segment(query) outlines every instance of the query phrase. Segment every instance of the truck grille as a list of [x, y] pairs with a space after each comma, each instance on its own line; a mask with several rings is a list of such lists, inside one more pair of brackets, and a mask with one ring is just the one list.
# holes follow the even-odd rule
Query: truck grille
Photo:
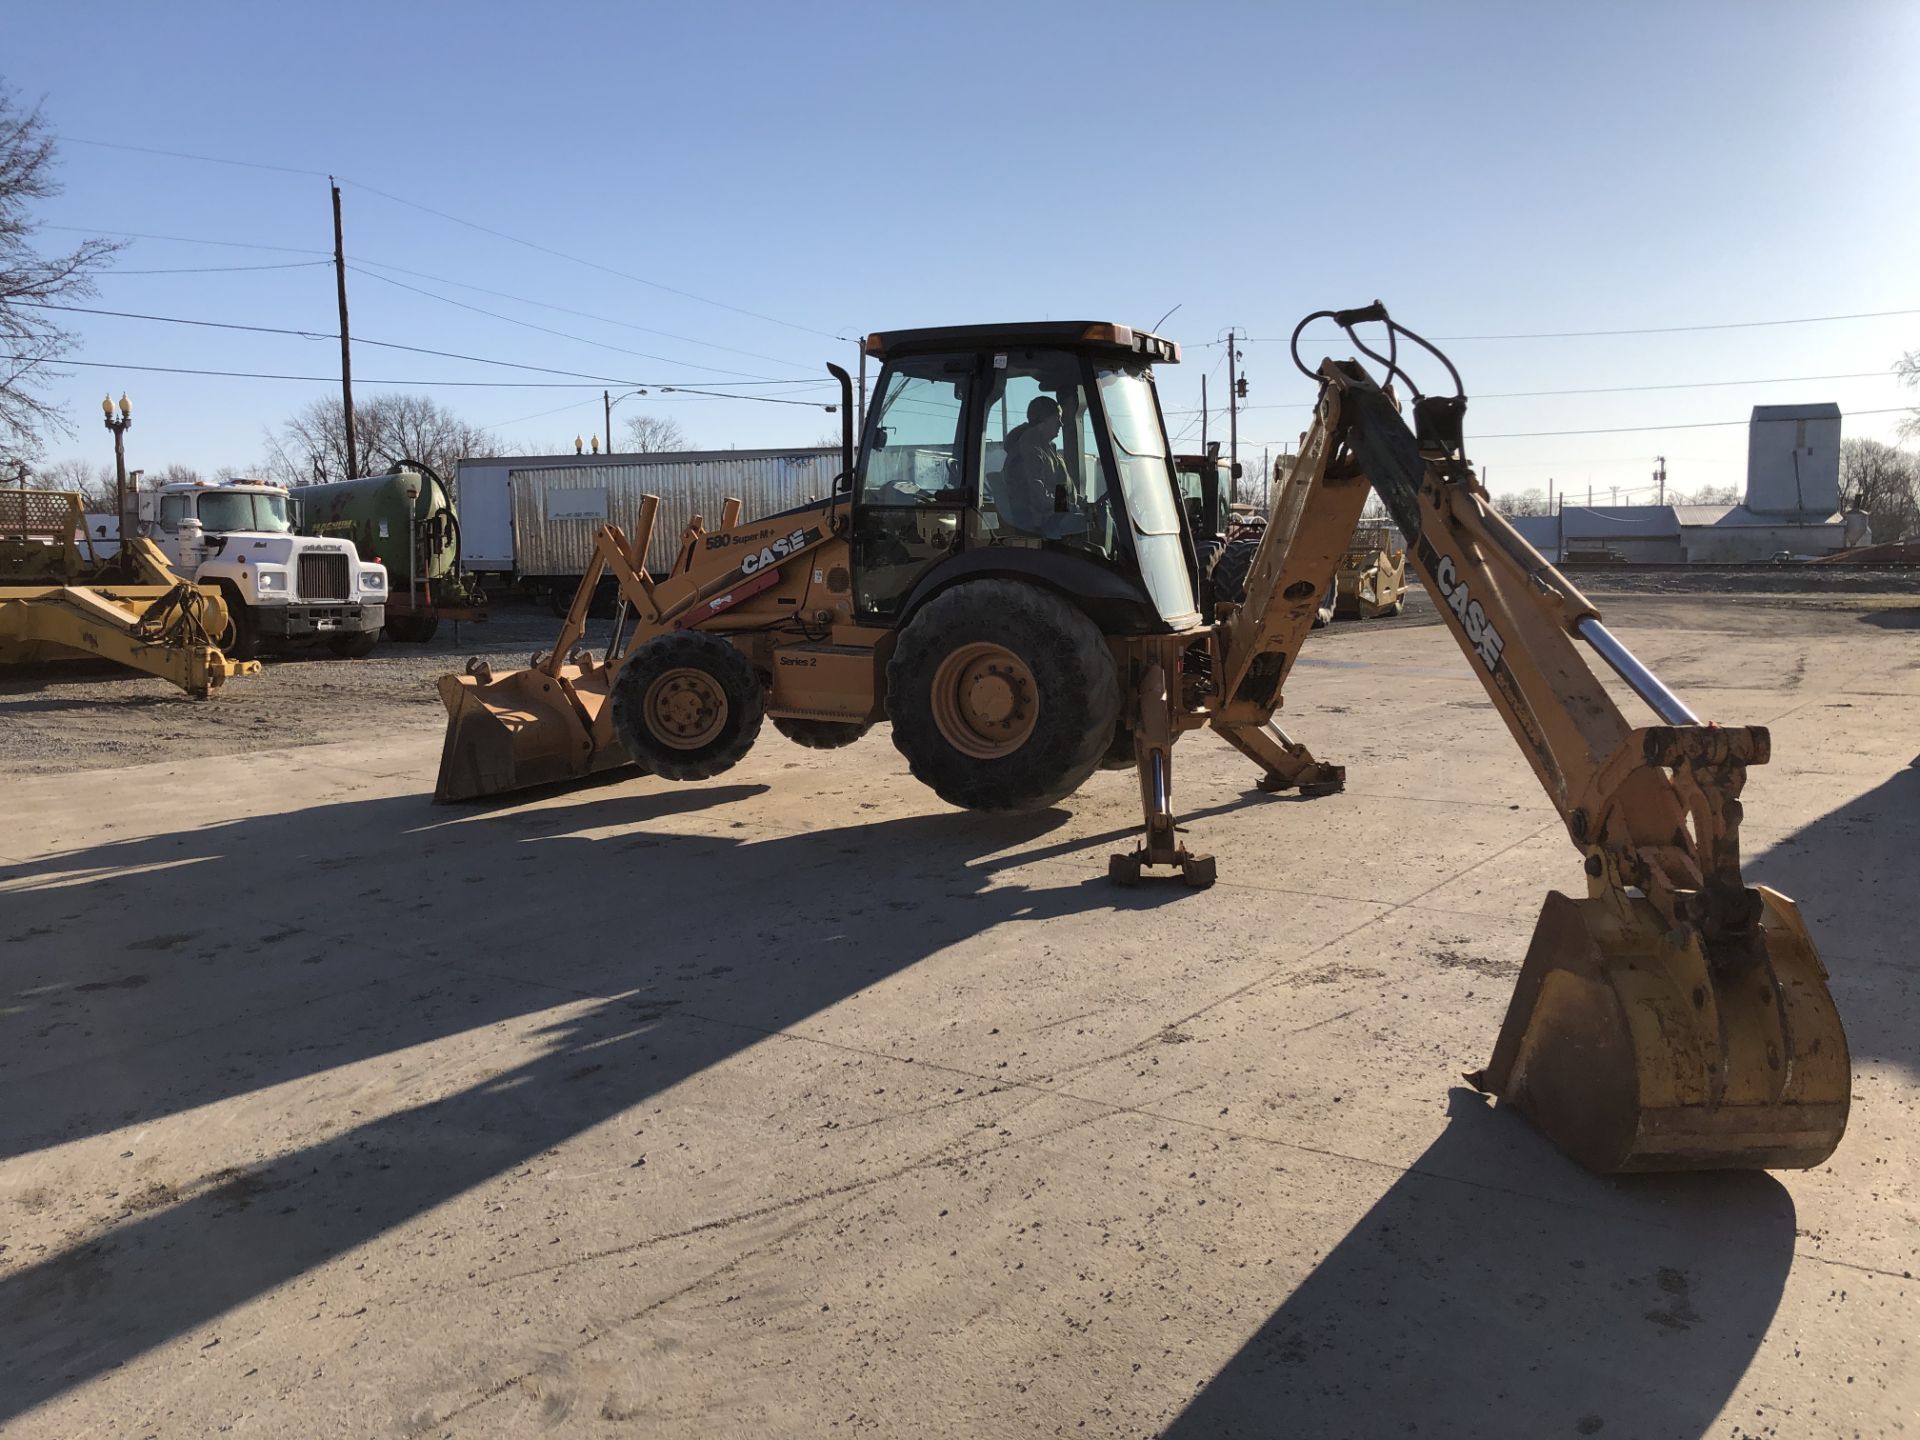
[[343, 553], [302, 554], [298, 557], [297, 574], [298, 598], [305, 601], [324, 600], [346, 600], [349, 594], [348, 575], [348, 557]]

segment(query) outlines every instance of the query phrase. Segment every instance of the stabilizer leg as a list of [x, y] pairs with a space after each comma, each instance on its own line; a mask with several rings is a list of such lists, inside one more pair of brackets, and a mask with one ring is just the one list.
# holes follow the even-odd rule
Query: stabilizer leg
[[1143, 871], [1154, 866], [1177, 867], [1183, 882], [1191, 888], [1204, 889], [1215, 883], [1215, 862], [1212, 856], [1189, 852], [1180, 839], [1171, 808], [1173, 728], [1167, 669], [1157, 660], [1149, 664], [1142, 679], [1134, 741], [1144, 823], [1141, 841], [1133, 851], [1110, 856], [1108, 878], [1123, 885], [1136, 885], [1143, 877]]
[[1264, 772], [1257, 788], [1269, 793], [1298, 789], [1303, 796], [1312, 797], [1337, 793], [1344, 788], [1345, 767], [1316, 760], [1305, 746], [1295, 741], [1270, 721], [1260, 726], [1215, 726], [1223, 739], [1262, 768]]

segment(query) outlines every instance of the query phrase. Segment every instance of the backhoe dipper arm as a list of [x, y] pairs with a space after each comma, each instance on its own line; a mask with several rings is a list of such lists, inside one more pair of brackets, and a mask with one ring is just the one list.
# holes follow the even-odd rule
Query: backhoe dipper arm
[[[1792, 900], [1742, 880], [1738, 837], [1746, 769], [1770, 758], [1766, 728], [1703, 724], [1602, 625], [1596, 607], [1495, 510], [1464, 455], [1465, 396], [1413, 397], [1411, 428], [1395, 400], [1357, 362], [1324, 360], [1318, 370], [1319, 406], [1248, 578], [1247, 602], [1221, 625], [1214, 727], [1259, 736], [1334, 568], [1370, 484], [1407, 539], [1411, 563], [1584, 857], [1586, 896], [1548, 895], [1489, 1066], [1469, 1078], [1523, 1112], [1574, 1158], [1599, 1171], [1818, 1165], [1844, 1133], [1851, 1085], [1846, 1040], [1812, 941]], [[1374, 307], [1320, 314], [1345, 328], [1359, 349], [1414, 389], [1397, 362], [1401, 338], [1427, 345]], [[1583, 641], [1654, 711], [1660, 723], [1633, 727], [1588, 663]], [[1388, 326], [1388, 354], [1369, 349], [1352, 331], [1369, 320]]]

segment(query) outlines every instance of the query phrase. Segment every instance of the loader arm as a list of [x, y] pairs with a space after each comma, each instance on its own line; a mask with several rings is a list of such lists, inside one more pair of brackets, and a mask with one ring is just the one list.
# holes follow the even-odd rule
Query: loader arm
[[[1606, 629], [1595, 606], [1496, 511], [1463, 453], [1464, 395], [1413, 398], [1414, 425], [1358, 362], [1324, 360], [1315, 417], [1250, 568], [1246, 599], [1217, 630], [1217, 689], [1208, 723], [1274, 772], [1272, 711], [1370, 488], [1408, 539], [1408, 559], [1583, 856], [1585, 898], [1549, 895], [1489, 1067], [1468, 1078], [1525, 1112], [1559, 1144], [1595, 1170], [1807, 1166], [1823, 1162], [1844, 1132], [1851, 1084], [1846, 1042], [1814, 944], [1790, 899], [1744, 881], [1738, 847], [1746, 769], [1770, 758], [1765, 727], [1704, 724]], [[1659, 724], [1634, 726], [1587, 660], [1596, 653], [1655, 714]], [[1347, 328], [1374, 319], [1415, 340], [1379, 307], [1326, 313]], [[1397, 362], [1359, 346], [1401, 377]]]

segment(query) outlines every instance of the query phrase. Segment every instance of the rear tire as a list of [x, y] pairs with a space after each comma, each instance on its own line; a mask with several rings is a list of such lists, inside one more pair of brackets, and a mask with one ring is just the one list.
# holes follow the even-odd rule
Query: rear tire
[[834, 750], [853, 744], [867, 734], [871, 727], [870, 722], [845, 722], [776, 716], [771, 719], [774, 728], [792, 742], [805, 748], [820, 750]]
[[364, 658], [373, 651], [378, 641], [380, 632], [374, 630], [329, 636], [327, 640], [328, 649], [338, 658], [351, 659]]
[[389, 640], [402, 643], [429, 643], [437, 632], [438, 616], [431, 616], [409, 615], [390, 615], [383, 624]]
[[962, 583], [926, 602], [901, 633], [887, 672], [887, 705], [895, 745], [907, 759], [913, 774], [949, 804], [980, 811], [1028, 811], [1046, 808], [1074, 792], [1091, 775], [1114, 740], [1121, 709], [1120, 685], [1113, 657], [1100, 631], [1085, 614], [1049, 592], [1013, 580], [983, 579]]
[[765, 710], [761, 681], [744, 655], [729, 642], [701, 631], [684, 631], [655, 637], [628, 657], [614, 683], [611, 700], [613, 728], [629, 756], [644, 769], [669, 780], [688, 781], [710, 779], [733, 767], [749, 751], [760, 730]]
[[1216, 604], [1223, 603], [1241, 604], [1245, 599], [1245, 589], [1252, 560], [1260, 544], [1260, 536], [1250, 536], [1228, 542], [1214, 557], [1210, 574]]

